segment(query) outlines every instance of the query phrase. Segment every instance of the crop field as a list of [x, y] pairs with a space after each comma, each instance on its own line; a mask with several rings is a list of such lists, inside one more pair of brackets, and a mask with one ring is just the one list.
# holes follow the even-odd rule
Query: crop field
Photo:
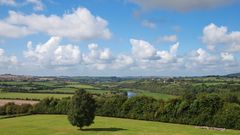
[[92, 126], [88, 127], [81, 131], [76, 127], [71, 126], [68, 121], [66, 115], [34, 115], [30, 116], [26, 116], [11, 118], [4, 119], [0, 119], [0, 131], [1, 135], [60, 135], [102, 135], [239, 135], [240, 131], [232, 130], [219, 131], [195, 128], [194, 126], [181, 125], [177, 124], [171, 124], [165, 123], [144, 121], [136, 120], [122, 119], [116, 118], [96, 117], [95, 122]]
[[0, 99], [0, 106], [2, 106], [10, 102], [12, 102], [18, 105], [25, 104], [33, 104], [31, 105], [36, 104], [39, 102], [37, 101], [23, 100], [10, 100], [4, 99]]

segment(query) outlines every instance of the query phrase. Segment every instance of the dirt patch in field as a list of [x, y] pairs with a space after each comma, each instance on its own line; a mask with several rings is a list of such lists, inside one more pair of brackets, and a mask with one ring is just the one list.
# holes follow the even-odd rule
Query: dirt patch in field
[[10, 102], [12, 102], [18, 105], [26, 104], [30, 104], [33, 105], [39, 103], [39, 101], [23, 100], [12, 100], [4, 99], [0, 99], [0, 106], [2, 106]]

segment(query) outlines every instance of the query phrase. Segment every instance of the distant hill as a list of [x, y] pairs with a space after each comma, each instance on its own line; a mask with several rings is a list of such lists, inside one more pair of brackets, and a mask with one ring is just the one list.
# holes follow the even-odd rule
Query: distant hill
[[240, 77], [240, 73], [234, 73], [230, 74], [226, 75], [226, 76], [231, 77]]
[[7, 74], [3, 74], [1, 75], [0, 76], [0, 80], [3, 81], [26, 81], [32, 79], [32, 76], [17, 75]]
[[0, 77], [0, 81], [48, 81], [55, 80], [58, 78], [54, 77], [50, 77], [38, 76], [40, 77], [36, 76], [20, 75], [5, 74], [1, 74]]

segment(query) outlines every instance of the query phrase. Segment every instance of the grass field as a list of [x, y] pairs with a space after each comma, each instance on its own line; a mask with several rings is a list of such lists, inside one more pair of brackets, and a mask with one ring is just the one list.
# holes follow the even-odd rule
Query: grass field
[[62, 92], [69, 93], [73, 93], [78, 89], [74, 88], [55, 88], [57, 89], [49, 90], [38, 90], [38, 92]]
[[47, 86], [51, 86], [49, 87], [54, 86], [56, 86], [54, 85], [60, 84], [60, 83], [52, 81], [50, 82], [33, 82], [33, 84], [42, 85]]
[[165, 94], [159, 93], [155, 93], [147, 91], [135, 89], [121, 89], [119, 90], [126, 91], [130, 91], [135, 93], [139, 96], [147, 96], [152, 97], [156, 99], [160, 99], [167, 100], [172, 99], [177, 97], [177, 96]]
[[87, 89], [91, 89], [96, 88], [90, 85], [82, 84], [72, 84], [70, 85], [65, 86], [68, 87], [78, 88]]
[[199, 129], [192, 126], [181, 125], [175, 124], [171, 124], [155, 122], [144, 121], [123, 119], [114, 118], [96, 117], [95, 124], [90, 127], [86, 128], [85, 131], [81, 131], [77, 128], [70, 125], [68, 121], [66, 116], [62, 115], [34, 115], [32, 116], [27, 116], [12, 118], [4, 119], [0, 119], [0, 134], [3, 135], [239, 135], [240, 131], [229, 130], [223, 131], [216, 131], [203, 129]]
[[[0, 91], [0, 98], [4, 98], [13, 99], [17, 98], [20, 99], [27, 99], [25, 98], [32, 99], [42, 99], [48, 97], [60, 98], [67, 97], [71, 96], [71, 92], [72, 94], [78, 89], [74, 88], [56, 88], [58, 89], [50, 90], [40, 90], [37, 92], [43, 92], [43, 93], [24, 93], [6, 92], [1, 92], [1, 88]], [[161, 99], [166, 100], [171, 99], [176, 97], [176, 96], [164, 94], [158, 93], [154, 93], [145, 91], [137, 90], [131, 91], [133, 90], [128, 90], [135, 93], [140, 96], [148, 96], [152, 97], [156, 99]], [[101, 94], [105, 93], [110, 92], [109, 90], [93, 89], [87, 89], [85, 90], [91, 93]], [[44, 93], [45, 92], [61, 92], [70, 93], [68, 94], [48, 94]], [[121, 90], [124, 91], [128, 91], [126, 88], [125, 90]]]
[[[7, 98], [8, 99], [28, 99], [26, 98], [31, 99], [43, 99], [49, 97], [60, 98], [69, 97], [73, 95], [71, 94], [54, 94], [38, 93], [23, 93], [7, 92], [0, 92], [0, 100], [1, 98], [3, 99]], [[67, 88], [63, 88], [63, 89], [56, 90], [56, 91], [54, 89], [54, 92], [61, 92], [65, 92], [69, 90], [69, 93], [74, 93], [75, 90]], [[100, 94], [108, 92], [109, 91], [103, 90], [85, 90], [91, 93], [95, 93]], [[45, 92], [49, 92], [47, 89]], [[43, 90], [42, 92], [44, 92]]]
[[28, 82], [19, 82], [15, 81], [12, 81], [8, 82], [0, 82], [0, 84], [4, 84], [13, 85], [22, 85], [30, 83]]
[[4, 98], [13, 99], [17, 98], [22, 99], [27, 99], [25, 98], [32, 99], [43, 99], [47, 97], [51, 97], [60, 98], [72, 96], [69, 94], [42, 94], [36, 93], [38, 94], [32, 93], [0, 93], [0, 98]]

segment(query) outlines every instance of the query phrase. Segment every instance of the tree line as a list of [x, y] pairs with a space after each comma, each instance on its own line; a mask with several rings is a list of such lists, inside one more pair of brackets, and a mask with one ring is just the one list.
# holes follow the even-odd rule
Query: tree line
[[[187, 93], [179, 98], [168, 100], [170, 101], [157, 100], [151, 97], [141, 96], [137, 96], [129, 98], [123, 94], [95, 95], [93, 97], [96, 102], [96, 115], [101, 116], [114, 117], [135, 119], [144, 120], [165, 122], [194, 125], [226, 128], [233, 129], [240, 129], [240, 101], [235, 95], [231, 94], [227, 94], [224, 96], [220, 95], [217, 93]], [[7, 104], [0, 108], [0, 114], [17, 114], [21, 113], [38, 114], [68, 114], [71, 106], [71, 98], [56, 99], [54, 98], [47, 98], [42, 100], [37, 104], [33, 106], [29, 105], [16, 105], [12, 103]]]

